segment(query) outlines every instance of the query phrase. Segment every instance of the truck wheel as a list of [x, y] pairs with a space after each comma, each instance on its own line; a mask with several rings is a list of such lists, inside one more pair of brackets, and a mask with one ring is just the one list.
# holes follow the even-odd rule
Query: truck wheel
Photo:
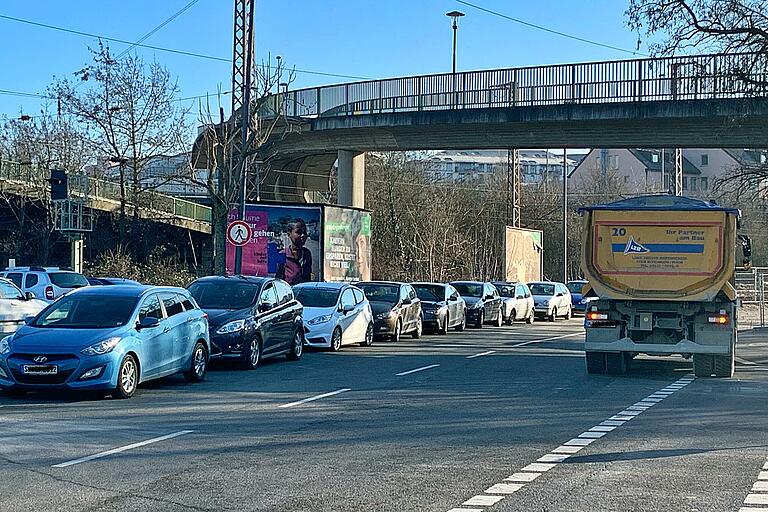
[[694, 375], [698, 377], [710, 377], [714, 371], [714, 357], [709, 354], [694, 354], [693, 359], [693, 363]]
[[717, 377], [726, 377], [728, 378], [733, 377], [735, 368], [735, 358], [733, 352], [729, 355], [723, 356], [713, 356], [714, 362], [714, 375]]
[[594, 374], [601, 374], [606, 373], [606, 354], [603, 352], [586, 352], [585, 355], [587, 373]]
[[613, 374], [624, 374], [627, 370], [626, 359], [623, 353], [608, 353], [605, 355], [606, 359], [606, 366], [607, 370], [606, 373]]

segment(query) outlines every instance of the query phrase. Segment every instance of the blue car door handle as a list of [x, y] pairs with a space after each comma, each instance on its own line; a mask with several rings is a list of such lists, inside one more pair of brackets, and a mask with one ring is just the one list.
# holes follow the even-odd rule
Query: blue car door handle
[[163, 333], [168, 333], [170, 331], [170, 327], [166, 326], [163, 330]]

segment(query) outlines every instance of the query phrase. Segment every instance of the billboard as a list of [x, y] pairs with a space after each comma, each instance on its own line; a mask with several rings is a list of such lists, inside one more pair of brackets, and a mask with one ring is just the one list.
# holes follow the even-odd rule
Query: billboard
[[324, 281], [362, 281], [371, 280], [371, 214], [367, 211], [345, 208], [326, 206], [324, 210]]
[[[321, 244], [321, 208], [317, 206], [284, 206], [259, 204], [247, 205], [244, 220], [251, 228], [252, 236], [243, 246], [242, 274], [246, 275], [279, 277], [294, 285], [301, 282], [321, 280], [322, 259]], [[235, 246], [228, 242], [226, 248], [226, 267], [228, 275], [234, 273]], [[228, 216], [228, 223], [238, 219], [238, 209], [232, 209]]]
[[517, 228], [506, 226], [505, 239], [505, 263], [504, 272], [506, 281], [521, 282], [528, 282], [541, 280], [542, 276], [543, 254], [543, 235], [542, 231]]

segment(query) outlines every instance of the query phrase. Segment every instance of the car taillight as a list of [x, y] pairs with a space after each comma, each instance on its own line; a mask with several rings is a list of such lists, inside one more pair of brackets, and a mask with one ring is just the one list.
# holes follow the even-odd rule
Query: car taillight
[[710, 316], [708, 318], [708, 322], [711, 323], [721, 325], [725, 325], [729, 323], [729, 318], [725, 311], [721, 310], [718, 315]]
[[51, 286], [46, 286], [45, 291], [45, 295], [46, 299], [51, 300], [55, 299], [54, 292], [54, 288]]
[[597, 320], [608, 320], [608, 316], [606, 313], [602, 313], [595, 311], [591, 311], [586, 314], [587, 321], [588, 320], [594, 321]]

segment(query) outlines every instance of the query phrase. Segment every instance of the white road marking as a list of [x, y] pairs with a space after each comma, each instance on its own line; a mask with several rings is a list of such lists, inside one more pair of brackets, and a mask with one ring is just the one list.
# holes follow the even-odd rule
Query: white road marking
[[768, 507], [760, 507], [756, 508], [752, 507], [741, 507], [738, 512], [768, 512]]
[[616, 426], [609, 426], [597, 425], [597, 426], [590, 428], [589, 431], [594, 432], [610, 432], [616, 429]]
[[512, 475], [506, 478], [505, 477], [505, 481], [530, 482], [541, 476], [542, 473], [534, 472], [517, 472]]
[[606, 435], [606, 433], [604, 432], [594, 432], [586, 431], [579, 435], [580, 438], [596, 439], [600, 438]]
[[426, 366], [395, 374], [397, 375], [395, 376], [403, 376], [414, 373], [438, 367], [441, 366], [438, 364], [434, 364]]
[[768, 462], [766, 462], [763, 466], [763, 470], [768, 470]]
[[537, 462], [548, 463], [559, 463], [565, 460], [570, 457], [570, 455], [564, 454], [551, 454], [551, 453], [543, 456], [538, 459], [537, 458]]
[[497, 351], [491, 350], [488, 351], [476, 354], [469, 356], [465, 357], [468, 359], [471, 359], [488, 355], [495, 353]]
[[619, 413], [619, 415], [626, 416], [636, 416], [642, 413], [644, 411], [640, 410], [624, 410]]
[[483, 509], [471, 508], [473, 509], [465, 508], [453, 508], [448, 511], [449, 512], [483, 512]]
[[543, 463], [532, 463], [522, 468], [522, 471], [541, 472], [546, 472], [555, 467], [557, 465], [551, 463], [547, 464]]
[[760, 505], [768, 505], [768, 494], [748, 494], [743, 503], [749, 505], [755, 504]]
[[585, 446], [562, 445], [552, 450], [552, 453], [558, 453], [573, 454], [577, 453], [582, 450]]
[[489, 506], [493, 505], [504, 498], [503, 496], [494, 496], [480, 495], [476, 495], [463, 503], [462, 505], [479, 506]]
[[768, 491], [768, 481], [758, 481], [752, 486], [752, 491], [764, 492]]
[[53, 465], [54, 468], [63, 468], [101, 458], [144, 446], [188, 434], [194, 432], [191, 430], [185, 430], [127, 445], [77, 459], [68, 461]]
[[611, 416], [609, 419], [612, 420], [617, 420], [626, 422], [627, 421], [631, 420], [634, 416], [630, 416], [618, 414], [618, 415]]
[[653, 397], [649, 397], [642, 400], [645, 402], [652, 402], [656, 403], [660, 402], [665, 398]]
[[617, 421], [607, 420], [602, 422], [598, 425], [602, 426], [604, 425], [607, 426], [619, 426], [623, 425], [626, 421]]
[[768, 480], [768, 471], [761, 471], [758, 476], [758, 480]]
[[594, 438], [590, 439], [584, 438], [574, 438], [564, 443], [564, 445], [569, 446], [587, 446], [597, 440]]
[[279, 408], [288, 408], [297, 406], [306, 403], [318, 400], [324, 398], [340, 394], [345, 392], [352, 391], [348, 388], [344, 388], [335, 391], [311, 397], [298, 401], [280, 405]]
[[539, 343], [572, 337], [577, 336], [582, 336], [584, 335], [583, 331], [578, 333], [575, 333], [564, 335], [552, 337], [541, 339], [532, 340], [519, 343], [511, 346], [513, 348], [525, 346], [530, 344]]
[[485, 490], [484, 492], [490, 494], [511, 494], [519, 490], [525, 486], [525, 484], [513, 483], [498, 483]]

